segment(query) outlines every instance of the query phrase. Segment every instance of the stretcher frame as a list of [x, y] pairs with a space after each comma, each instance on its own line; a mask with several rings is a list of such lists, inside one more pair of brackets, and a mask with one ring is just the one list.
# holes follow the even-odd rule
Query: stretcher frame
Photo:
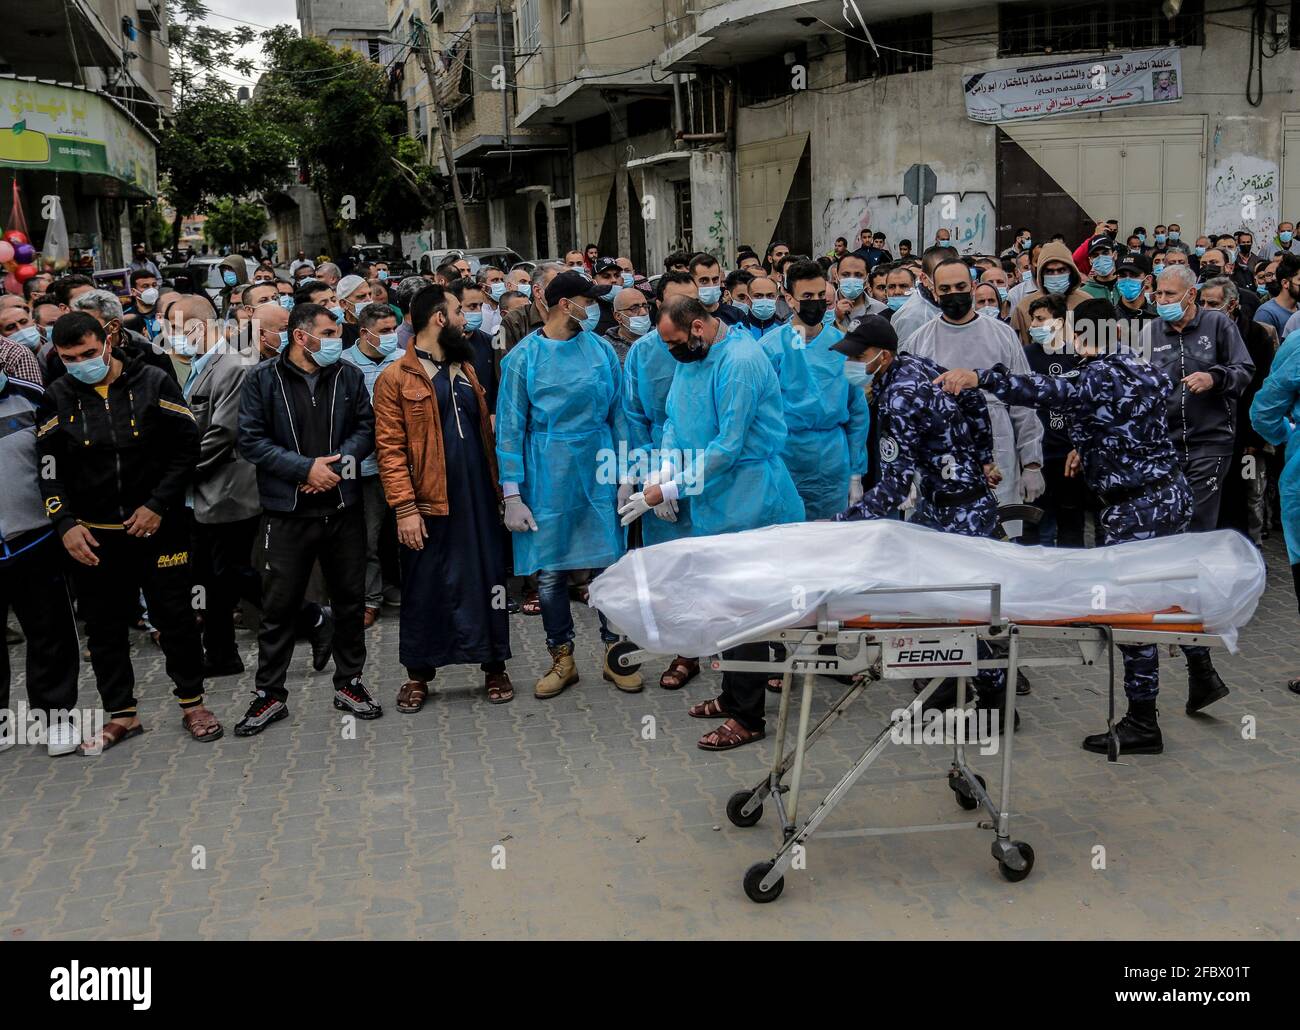
[[[719, 642], [719, 654], [709, 661], [715, 671], [783, 676], [772, 765], [762, 781], [729, 797], [725, 811], [733, 825], [750, 828], [760, 820], [765, 802], [770, 798], [780, 821], [782, 844], [772, 857], [749, 867], [742, 883], [750, 900], [769, 903], [781, 895], [787, 870], [812, 836], [828, 839], [956, 830], [993, 830], [992, 854], [1004, 878], [1015, 883], [1029, 876], [1035, 859], [1030, 845], [1011, 839], [1014, 732], [1004, 732], [1016, 722], [1016, 673], [1023, 668], [1091, 666], [1107, 658], [1110, 681], [1109, 719], [1110, 761], [1118, 761], [1119, 751], [1114, 729], [1115, 646], [1123, 645], [1227, 647], [1222, 636], [1205, 631], [1198, 616], [1178, 609], [1157, 613], [1042, 622], [1006, 620], [1001, 613], [1001, 584], [991, 582], [861, 590], [863, 612], [888, 595], [987, 591], [990, 606], [987, 621], [949, 620], [902, 616], [866, 617], [842, 622], [830, 619], [825, 605], [816, 609], [816, 625], [777, 629], [787, 618]], [[822, 830], [823, 822], [899, 732], [907, 730], [948, 675], [932, 676], [903, 711], [891, 718], [807, 816], [800, 822], [800, 790], [808, 751], [880, 675], [879, 666], [886, 637], [900, 631], [973, 633], [977, 641], [1006, 646], [1005, 653], [973, 662], [976, 669], [1006, 669], [1007, 685], [1000, 726], [1001, 780], [996, 801], [967, 761], [965, 733], [954, 733], [952, 761], [945, 773], [925, 772], [868, 781], [885, 785], [945, 776], [963, 810], [984, 810], [974, 821]], [[813, 688], [818, 674], [855, 677], [822, 717], [810, 728]], [[784, 647], [784, 657], [761, 661], [724, 660], [720, 653], [753, 642]], [[1021, 639], [1070, 644], [1077, 653], [1020, 657]], [[626, 668], [637, 667], [652, 654], [628, 644], [615, 660]], [[786, 750], [795, 691], [791, 689], [795, 674], [801, 674], [794, 746]], [[969, 687], [968, 676], [957, 676], [956, 709], [965, 709]]]

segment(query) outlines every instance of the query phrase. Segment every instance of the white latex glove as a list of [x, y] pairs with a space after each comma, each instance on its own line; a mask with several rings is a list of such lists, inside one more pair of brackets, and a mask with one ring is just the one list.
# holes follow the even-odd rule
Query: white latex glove
[[665, 499], [665, 501], [652, 509], [655, 515], [662, 520], [674, 523], [677, 521], [679, 509], [677, 500], [673, 499]]
[[1032, 502], [1044, 494], [1046, 487], [1045, 481], [1040, 469], [1027, 469], [1022, 469], [1020, 480], [1020, 485], [1022, 496], [1025, 502]]
[[619, 507], [618, 512], [622, 526], [626, 527], [647, 512], [651, 510], [651, 506], [646, 502], [643, 490], [632, 494], [626, 503]]
[[515, 495], [506, 498], [504, 520], [506, 528], [512, 532], [538, 531], [538, 527], [530, 510], [519, 495]]
[[623, 482], [618, 486], [616, 507], [620, 509], [624, 506], [635, 491], [635, 484], [631, 482]]
[[850, 477], [849, 490], [849, 507], [853, 507], [860, 502], [864, 494], [864, 490], [860, 476], [855, 475]]
[[914, 481], [911, 486], [907, 497], [901, 506], [899, 511], [906, 512], [911, 511], [915, 509], [918, 499], [918, 487], [916, 482]]

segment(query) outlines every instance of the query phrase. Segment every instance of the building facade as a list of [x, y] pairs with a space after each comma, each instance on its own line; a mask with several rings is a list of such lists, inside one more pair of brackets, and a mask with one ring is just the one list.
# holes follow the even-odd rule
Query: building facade
[[386, 0], [296, 0], [296, 9], [302, 37], [321, 37], [337, 49], [350, 49], [373, 61], [378, 59], [386, 26]]

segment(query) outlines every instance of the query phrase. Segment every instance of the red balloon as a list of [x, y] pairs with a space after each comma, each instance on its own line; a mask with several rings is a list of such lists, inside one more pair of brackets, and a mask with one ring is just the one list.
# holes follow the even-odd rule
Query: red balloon
[[25, 282], [38, 274], [38, 270], [35, 265], [30, 263], [19, 265], [13, 274], [20, 284]]
[[2, 238], [16, 249], [20, 245], [30, 243], [29, 239], [26, 234], [19, 230], [13, 229], [4, 233]]

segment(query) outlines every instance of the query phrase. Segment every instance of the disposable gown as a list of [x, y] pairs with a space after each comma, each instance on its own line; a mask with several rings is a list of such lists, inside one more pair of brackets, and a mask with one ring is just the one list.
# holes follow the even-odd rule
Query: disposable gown
[[623, 539], [616, 513], [617, 476], [609, 474], [615, 466], [617, 442], [626, 439], [617, 354], [607, 342], [590, 332], [581, 332], [567, 341], [550, 340], [538, 330], [523, 339], [503, 357], [496, 416], [496, 446], [501, 483], [518, 483], [521, 496], [533, 514], [539, 530], [513, 533], [514, 571], [520, 576], [543, 570], [602, 568], [622, 555]]
[[1290, 563], [1294, 566], [1300, 563], [1300, 330], [1289, 335], [1275, 355], [1270, 373], [1256, 394], [1250, 408], [1251, 423], [1260, 436], [1285, 452], [1285, 464], [1278, 483], [1286, 546]]
[[[668, 392], [680, 363], [673, 357], [655, 329], [632, 344], [624, 361], [622, 403], [627, 426], [628, 460], [631, 465], [656, 473], [660, 468], [660, 452], [665, 422]], [[683, 497], [679, 499], [677, 522], [669, 522], [649, 513], [641, 520], [643, 539], [646, 546], [691, 535], [690, 498]]]
[[669, 392], [662, 446], [666, 453], [682, 452], [680, 469], [689, 463], [695, 474], [683, 478], [682, 493], [690, 499], [694, 536], [721, 534], [804, 520], [804, 505], [780, 455], [787, 436], [779, 386], [772, 364], [758, 343], [744, 334], [733, 331], [712, 346], [704, 360], [680, 364]]
[[844, 373], [845, 356], [829, 349], [845, 335], [835, 326], [824, 326], [817, 336], [806, 343], [793, 326], [785, 323], [765, 336], [760, 344], [771, 359], [779, 381], [788, 435], [782, 456], [804, 504], [807, 520], [830, 519], [848, 507], [850, 477], [864, 475], [867, 469], [868, 404], [863, 389], [851, 387]]

